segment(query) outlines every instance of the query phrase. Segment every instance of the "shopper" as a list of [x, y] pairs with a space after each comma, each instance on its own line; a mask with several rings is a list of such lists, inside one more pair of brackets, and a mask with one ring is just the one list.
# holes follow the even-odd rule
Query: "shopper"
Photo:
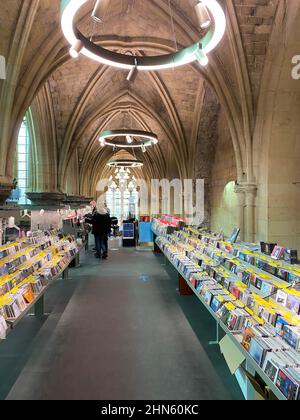
[[108, 258], [108, 236], [111, 230], [111, 220], [106, 208], [98, 207], [92, 218], [93, 234], [95, 235], [96, 253], [96, 257], [106, 259]]

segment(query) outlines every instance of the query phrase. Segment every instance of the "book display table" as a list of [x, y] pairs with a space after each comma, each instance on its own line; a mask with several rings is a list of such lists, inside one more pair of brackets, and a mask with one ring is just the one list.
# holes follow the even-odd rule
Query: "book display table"
[[[267, 396], [275, 397], [280, 400], [294, 400], [300, 397], [298, 376], [300, 361], [300, 354], [298, 350], [298, 341], [286, 334], [287, 322], [294, 333], [300, 324], [300, 317], [294, 313], [295, 307], [291, 310], [279, 304], [275, 294], [280, 295], [296, 288], [297, 282], [289, 283], [278, 278], [278, 272], [272, 274], [252, 265], [253, 261], [250, 257], [241, 263], [238, 259], [239, 253], [231, 251], [224, 254], [220, 248], [220, 244], [213, 249], [212, 240], [205, 242], [205, 238], [197, 232], [187, 232], [187, 228], [184, 232], [176, 232], [172, 235], [158, 236], [156, 240], [156, 245], [163, 254], [165, 258], [174, 268], [178, 274], [179, 282], [179, 292], [184, 296], [192, 294], [197, 297], [216, 322], [216, 339], [210, 343], [219, 345], [232, 372], [237, 377], [246, 399], [255, 399], [254, 387], [250, 384], [258, 378], [265, 384], [264, 389]], [[264, 342], [264, 352], [260, 353], [255, 347], [256, 339], [258, 343]], [[254, 304], [251, 310], [243, 303], [243, 299]], [[261, 333], [258, 338], [247, 331]], [[233, 264], [236, 270], [227, 265], [227, 259]], [[251, 273], [251, 285], [249, 280], [245, 273]], [[247, 286], [241, 282], [241, 278], [248, 281]], [[266, 259], [265, 255], [257, 255], [257, 258]], [[248, 252], [242, 247], [239, 252]], [[293, 272], [298, 269], [292, 266]], [[221, 333], [225, 337], [220, 340]], [[273, 259], [269, 264], [275, 264]], [[237, 274], [239, 268], [242, 273]], [[258, 310], [261, 318], [256, 314]], [[280, 270], [282, 264], [278, 263]]]
[[75, 268], [80, 266], [79, 256], [81, 251], [85, 246], [84, 244], [78, 246], [74, 237], [67, 235], [67, 236], [57, 231], [53, 231], [26, 239], [22, 239], [10, 244], [0, 247], [0, 268], [1, 272], [0, 285], [0, 335], [1, 339], [5, 339], [12, 329], [14, 329], [26, 315], [32, 314], [38, 317], [42, 317], [45, 315], [44, 304], [45, 295], [49, 288], [59, 279], [65, 280], [69, 280], [69, 268], [71, 263], [75, 261]]

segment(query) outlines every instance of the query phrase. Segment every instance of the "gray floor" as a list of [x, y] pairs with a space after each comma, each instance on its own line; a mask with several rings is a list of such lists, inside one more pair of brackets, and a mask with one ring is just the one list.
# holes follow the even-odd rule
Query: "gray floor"
[[47, 296], [46, 307], [51, 313], [47, 318], [40, 320], [30, 317], [26, 318], [0, 347], [0, 398], [12, 400], [24, 399], [29, 400], [86, 399], [99, 400], [143, 400], [161, 399], [174, 400], [235, 400], [243, 398], [235, 379], [231, 375], [218, 348], [208, 346], [208, 341], [214, 338], [214, 322], [195, 297], [180, 297], [177, 292], [177, 277], [173, 268], [163, 266], [163, 260], [149, 252], [139, 252], [129, 249], [112, 253], [108, 262], [100, 262], [89, 255], [82, 258], [82, 268], [72, 270], [72, 280], [59, 282], [52, 286]]

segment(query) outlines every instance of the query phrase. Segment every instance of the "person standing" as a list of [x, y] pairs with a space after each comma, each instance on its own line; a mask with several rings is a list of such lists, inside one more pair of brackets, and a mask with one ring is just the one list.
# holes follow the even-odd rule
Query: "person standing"
[[96, 257], [106, 259], [108, 258], [108, 236], [111, 231], [111, 220], [106, 208], [98, 207], [92, 218], [93, 233], [95, 237], [96, 251]]

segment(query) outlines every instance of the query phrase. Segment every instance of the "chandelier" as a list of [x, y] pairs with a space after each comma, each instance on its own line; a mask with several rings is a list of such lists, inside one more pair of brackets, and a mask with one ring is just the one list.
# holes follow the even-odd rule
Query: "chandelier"
[[[105, 131], [100, 134], [100, 139], [99, 139], [101, 147], [108, 146], [115, 148], [113, 149], [120, 148], [140, 148], [144, 152], [146, 152], [146, 148], [158, 144], [158, 136], [150, 132], [128, 129], [126, 130], [117, 130]], [[117, 137], [122, 137], [127, 141], [114, 141], [113, 139]]]
[[129, 168], [136, 169], [140, 168], [144, 165], [142, 161], [135, 159], [113, 159], [107, 162], [107, 166], [108, 166], [112, 168], [120, 168], [131, 169]]
[[[78, 12], [89, 0], [61, 0], [62, 19], [61, 20], [62, 29], [65, 37], [71, 46], [70, 53], [73, 58], [77, 58], [81, 54], [100, 63], [110, 66], [129, 70], [128, 80], [134, 79], [138, 71], [146, 71], [159, 70], [177, 67], [197, 61], [204, 67], [209, 63], [208, 54], [214, 50], [223, 38], [226, 28], [226, 18], [223, 10], [217, 0], [202, 0], [197, 3], [195, 7], [199, 28], [206, 31], [205, 35], [194, 44], [177, 52], [169, 54], [157, 56], [139, 56], [117, 53], [109, 50], [95, 43], [89, 38], [84, 35], [75, 25], [75, 19]], [[101, 22], [101, 7], [105, 0], [97, 0], [92, 15], [93, 19]]]

